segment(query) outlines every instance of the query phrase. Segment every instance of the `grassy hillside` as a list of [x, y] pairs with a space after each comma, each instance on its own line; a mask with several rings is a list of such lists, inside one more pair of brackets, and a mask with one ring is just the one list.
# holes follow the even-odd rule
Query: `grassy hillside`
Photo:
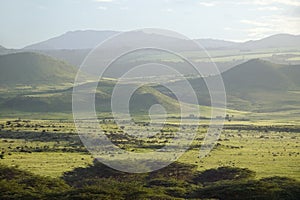
[[300, 88], [300, 66], [298, 65], [293, 65], [291, 66], [285, 66], [279, 69], [279, 70], [287, 76], [289, 77], [290, 81], [292, 81], [296, 87], [296, 88]]
[[293, 81], [288, 75], [281, 72], [280, 69], [282, 66], [258, 59], [255, 59], [239, 65], [223, 73], [222, 76], [227, 90], [232, 90], [236, 92], [238, 91], [261, 90], [287, 90], [294, 86]]
[[[300, 94], [299, 90], [300, 86], [299, 75], [300, 77], [300, 67], [295, 65], [281, 65], [272, 63], [258, 59], [254, 59], [238, 65], [222, 74], [227, 97], [227, 106], [232, 109], [253, 111], [258, 112], [269, 112], [298, 109], [300, 106], [299, 102]], [[193, 78], [188, 80], [197, 94], [200, 105], [210, 105], [210, 97], [204, 79], [200, 78]], [[169, 84], [184, 92], [184, 81], [177, 81]], [[160, 91], [169, 96], [173, 96], [161, 87], [155, 87]], [[185, 93], [187, 97], [191, 94]]]
[[3, 85], [13, 86], [18, 85], [39, 85], [43, 84], [48, 85], [56, 85], [64, 83], [70, 83], [74, 82], [74, 79], [77, 72], [76, 68], [70, 65], [63, 62], [44, 55], [37, 54], [35, 53], [25, 52], [23, 53], [18, 53], [0, 56], [0, 83], [3, 87]]
[[[76, 72], [75, 68], [62, 62], [46, 56], [33, 53], [18, 53], [10, 55], [0, 56], [0, 65], [1, 69], [0, 80], [1, 86], [5, 85], [12, 86], [27, 85], [33, 86], [38, 85], [47, 85], [51, 89], [44, 89], [38, 86], [36, 90], [30, 88], [27, 90], [14, 90], [14, 93], [8, 90], [3, 90], [0, 100], [0, 108], [4, 111], [47, 112], [70, 112], [72, 109], [72, 87], [57, 87], [60, 85], [73, 82]], [[294, 110], [300, 108], [299, 100], [300, 96], [300, 82], [298, 78], [300, 75], [300, 66], [274, 64], [269, 62], [258, 59], [253, 59], [222, 73], [227, 95], [228, 108], [236, 110], [242, 110], [258, 112], [269, 112]], [[130, 108], [132, 112], [147, 114], [150, 107], [155, 104], [160, 104], [164, 106], [168, 113], [177, 113], [179, 106], [173, 94], [165, 88], [158, 86], [152, 87], [144, 86], [135, 92], [130, 101]], [[96, 110], [102, 112], [110, 112], [111, 96], [115, 83], [114, 81], [103, 80], [99, 82], [99, 87], [96, 94]], [[199, 105], [210, 106], [210, 97], [203, 79], [188, 79], [198, 96]], [[191, 103], [189, 100], [190, 93], [186, 91], [182, 81], [170, 82], [173, 88], [183, 92], [187, 103]], [[87, 83], [79, 86], [88, 89], [91, 84]], [[125, 84], [124, 87], [130, 86]]]
[[255, 59], [256, 60], [251, 60], [243, 64], [237, 66], [223, 73], [223, 78], [225, 85], [228, 98], [228, 105], [229, 107], [241, 110], [245, 109], [257, 112], [269, 112], [298, 109], [300, 105], [298, 100], [300, 97], [298, 91], [300, 87], [300, 83], [297, 77], [300, 77], [300, 70], [299, 66], [292, 66], [274, 64], [263, 60]]
[[[39, 112], [72, 112], [72, 95], [73, 87], [63, 90], [59, 90], [48, 92], [22, 94], [16, 95], [12, 97], [0, 99], [0, 108], [4, 111], [12, 111]], [[130, 100], [130, 111], [136, 113], [143, 113], [147, 114], [150, 107], [155, 104], [160, 104], [164, 106], [168, 112], [174, 113], [179, 112], [179, 106], [178, 102], [174, 99], [163, 94], [152, 88], [147, 86], [143, 86], [136, 91], [133, 95]], [[113, 81], [102, 80], [99, 83], [95, 97], [96, 99], [96, 107], [97, 111], [102, 112], [111, 112], [111, 96], [114, 88], [115, 82]], [[88, 91], [91, 90], [91, 84], [87, 83], [82, 85], [78, 86]], [[125, 90], [131, 85], [125, 85], [123, 86]], [[120, 105], [127, 102], [120, 101]]]

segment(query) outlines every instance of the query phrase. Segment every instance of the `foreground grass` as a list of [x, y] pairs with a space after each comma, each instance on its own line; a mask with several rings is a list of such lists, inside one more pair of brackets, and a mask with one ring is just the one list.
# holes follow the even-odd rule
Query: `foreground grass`
[[70, 153], [48, 152], [43, 152], [39, 153], [14, 153], [2, 160], [0, 160], [0, 163], [5, 165], [18, 167], [20, 169], [28, 171], [38, 175], [54, 177], [59, 177], [65, 172], [70, 171], [78, 167], [86, 167], [92, 163], [92, 159], [90, 155], [79, 153]]
[[[205, 158], [198, 158], [202, 140], [206, 131], [205, 128], [196, 129], [186, 131], [197, 131], [199, 140], [194, 141], [192, 147], [178, 160], [181, 162], [196, 165], [198, 170], [202, 171], [207, 169], [225, 166], [248, 168], [256, 172], [258, 178], [273, 176], [284, 176], [300, 180], [300, 169], [299, 171], [300, 156], [299, 145], [300, 139], [297, 126], [283, 125], [265, 126], [273, 123], [262, 122], [255, 125], [249, 122], [243, 124], [243, 122], [227, 122], [219, 140], [211, 153]], [[22, 124], [24, 122], [12, 122], [13, 125], [6, 125], [6, 120], [1, 120], [0, 124], [3, 124], [0, 143], [4, 155], [4, 159], [0, 159], [0, 163], [9, 166], [16, 166], [21, 169], [29, 171], [39, 175], [55, 177], [59, 177], [65, 172], [78, 167], [85, 167], [92, 163], [92, 157], [81, 146], [76, 137], [73, 124], [69, 121], [49, 120], [34, 120], [26, 123], [30, 125], [25, 128], [25, 123], [20, 127], [14, 127], [18, 124]], [[127, 149], [137, 148], [134, 141], [128, 141]], [[47, 133], [54, 136], [50, 138], [41, 137]], [[141, 147], [139, 151], [149, 151], [150, 149]], [[37, 134], [36, 139], [30, 136], [31, 133]], [[112, 129], [113, 131], [113, 126], [108, 125]], [[15, 138], [17, 137], [26, 137], [24, 138]]]

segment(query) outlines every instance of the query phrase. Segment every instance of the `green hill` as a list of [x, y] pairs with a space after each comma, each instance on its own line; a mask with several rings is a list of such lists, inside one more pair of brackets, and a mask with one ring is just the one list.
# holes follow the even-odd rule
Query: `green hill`
[[235, 67], [223, 73], [222, 75], [226, 88], [232, 90], [237, 91], [244, 90], [242, 91], [249, 90], [286, 90], [292, 86], [292, 81], [283, 73], [279, 70], [280, 66], [269, 62], [257, 59], [254, 59], [242, 64]]
[[[2, 87], [0, 102], [0, 110], [5, 111], [45, 112], [68, 112], [72, 111], [72, 95], [73, 87], [71, 86], [77, 73], [76, 68], [63, 62], [41, 54], [27, 52], [23, 53], [18, 53], [0, 56], [0, 90]], [[130, 100], [130, 106], [133, 112], [147, 112], [151, 106], [158, 103], [164, 105], [169, 112], [178, 110], [178, 103], [173, 99], [161, 93], [150, 87], [145, 86], [138, 89]], [[111, 99], [111, 95], [116, 82], [109, 80], [101, 80], [96, 95], [96, 110], [106, 112], [110, 111]], [[85, 83], [79, 86], [89, 90], [92, 83]], [[131, 86], [124, 84], [124, 88]], [[120, 101], [120, 104], [124, 102]]]
[[[1, 69], [0, 80], [1, 85], [10, 85], [14, 86], [19, 85], [52, 85], [54, 89], [39, 91], [39, 86], [37, 90], [17, 91], [11, 95], [7, 95], [5, 91], [0, 99], [0, 106], [1, 110], [12, 111], [10, 110], [33, 112], [68, 112], [72, 110], [72, 87], [66, 88], [64, 85], [63, 89], [55, 86], [60, 84], [71, 83], [73, 82], [76, 71], [73, 67], [62, 62], [49, 57], [33, 53], [19, 53], [5, 56], [0, 56], [0, 65]], [[300, 82], [298, 77], [300, 76], [300, 66], [294, 66], [274, 64], [263, 60], [255, 59], [239, 65], [223, 73], [223, 77], [227, 98], [228, 108], [238, 110], [244, 110], [258, 112], [265, 112], [296, 109], [300, 108]], [[164, 106], [168, 113], [179, 111], [179, 106], [173, 94], [164, 87], [156, 86], [145, 86], [138, 89], [130, 99], [130, 111], [137, 113], [142, 113], [147, 114], [150, 107], [155, 104], [160, 104]], [[106, 112], [110, 112], [111, 96], [116, 81], [108, 80], [101, 80], [96, 95], [96, 107], [97, 111]], [[197, 94], [200, 105], [210, 106], [210, 96], [204, 81], [202, 78], [188, 79]], [[182, 92], [188, 104], [191, 95], [185, 89], [183, 80], [168, 83]], [[77, 87], [82, 87], [86, 89], [90, 88], [90, 82]], [[124, 89], [130, 85], [123, 84]], [[120, 101], [120, 105], [125, 102]]]
[[[274, 64], [269, 62], [258, 59], [254, 59], [238, 65], [223, 73], [222, 75], [226, 92], [227, 100], [227, 106], [232, 109], [253, 111], [258, 112], [264, 112], [284, 110], [299, 109], [300, 105], [299, 98], [300, 100], [300, 82], [298, 77], [300, 77], [300, 66]], [[210, 96], [209, 94], [203, 78], [194, 78], [188, 80], [196, 92], [200, 105], [210, 105]], [[182, 81], [171, 82], [172, 87], [176, 87], [180, 91], [184, 91], [184, 82]], [[163, 87], [155, 87], [160, 91], [166, 95], [171, 96]], [[188, 103], [188, 98], [190, 94], [186, 93], [185, 95]], [[213, 79], [213, 77], [208, 77], [207, 79]]]
[[293, 65], [289, 66], [284, 66], [279, 69], [282, 73], [283, 73], [288, 77], [290, 81], [292, 81], [296, 88], [300, 88], [300, 66], [298, 65]]
[[74, 79], [77, 72], [76, 68], [63, 62], [47, 56], [39, 54], [27, 52], [18, 53], [0, 56], [0, 82], [1, 86], [6, 85], [10, 86], [17, 85], [54, 85], [66, 83], [70, 83], [74, 82]]
[[[73, 89], [72, 87], [68, 89], [46, 92], [27, 94], [20, 94], [13, 97], [12, 98], [2, 99], [2, 105], [0, 101], [0, 108], [4, 111], [10, 111], [41, 112], [72, 112], [72, 93]], [[160, 104], [164, 106], [168, 112], [176, 113], [177, 111], [179, 114], [179, 106], [178, 102], [174, 99], [163, 94], [152, 88], [147, 86], [143, 86], [136, 90], [130, 100], [129, 104], [131, 112], [143, 114], [147, 114], [150, 107], [155, 104]], [[111, 95], [116, 82], [112, 81], [100, 80], [95, 97], [95, 107], [97, 111], [102, 112], [111, 112]], [[87, 83], [79, 86], [85, 90], [91, 90], [91, 83]], [[122, 87], [126, 88], [131, 86], [126, 84]], [[120, 101], [120, 105], [127, 102]], [[81, 103], [86, 103], [83, 99]]]
[[299, 66], [291, 66], [275, 64], [265, 61], [257, 59], [254, 59], [230, 69], [222, 74], [228, 99], [228, 106], [235, 109], [250, 110], [258, 112], [274, 111], [289, 110], [297, 108], [300, 106], [298, 99], [300, 98], [299, 93], [291, 93], [290, 90], [297, 91], [300, 87], [300, 82], [298, 78], [300, 75], [300, 70]]

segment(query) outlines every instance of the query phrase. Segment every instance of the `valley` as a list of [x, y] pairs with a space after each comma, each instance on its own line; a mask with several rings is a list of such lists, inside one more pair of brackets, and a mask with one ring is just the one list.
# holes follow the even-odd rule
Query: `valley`
[[[240, 56], [240, 51], [230, 50], [213, 50], [212, 59], [217, 65], [227, 63], [220, 69], [226, 91], [226, 116], [211, 116], [212, 111], [210, 96], [205, 81], [213, 79], [215, 75], [197, 76], [188, 72], [182, 76], [171, 75], [130, 77], [121, 83], [114, 77], [107, 76], [99, 80], [92, 74], [80, 72], [80, 84], [73, 85], [79, 66], [66, 58], [75, 52], [78, 63], [88, 50], [45, 50], [43, 45], [43, 52], [35, 49], [0, 55], [0, 142], [1, 146], [0, 163], [0, 188], [11, 186], [16, 189], [5, 189], [6, 193], [0, 194], [4, 199], [13, 195], [27, 196], [28, 199], [50, 197], [71, 199], [75, 198], [122, 199], [131, 199], [130, 195], [139, 199], [157, 196], [153, 199], [193, 199], [218, 197], [231, 199], [234, 193], [239, 200], [243, 194], [238, 191], [249, 190], [249, 199], [254, 193], [265, 198], [271, 195], [293, 199], [299, 198], [300, 126], [300, 66], [296, 58], [299, 54], [298, 50], [274, 54], [275, 50], [254, 49], [251, 53], [247, 52]], [[120, 149], [134, 153], [163, 152], [162, 147], [171, 143], [178, 131], [183, 135], [181, 142], [188, 143], [188, 135], [194, 133], [195, 137], [187, 150], [171, 165], [153, 172], [138, 174], [120, 172], [100, 163], [83, 143], [74, 123], [72, 104], [72, 92], [76, 89], [92, 92], [94, 84], [99, 85], [95, 91], [95, 106], [97, 117], [97, 127]], [[125, 91], [132, 86], [141, 84], [147, 78], [155, 83], [140, 86], [134, 92], [129, 102], [131, 120], [124, 118], [121, 124], [117, 124], [111, 109], [112, 96], [116, 85], [120, 84]], [[214, 124], [224, 120], [224, 124], [211, 152], [203, 158], [199, 156], [210, 124]], [[114, 69], [123, 66], [125, 71], [132, 64], [140, 64], [157, 59], [155, 52], [130, 63], [122, 60], [113, 64]], [[160, 61], [184, 72], [185, 64], [167, 56]], [[185, 79], [190, 84], [197, 96], [198, 104], [193, 104], [191, 94], [185, 91]], [[167, 118], [162, 114], [149, 115], [152, 106], [158, 104], [165, 109]], [[207, 62], [200, 52], [182, 52], [200, 62]], [[169, 88], [175, 88], [183, 93], [186, 101], [180, 103]], [[100, 155], [107, 160], [119, 158], [117, 154], [108, 151]], [[97, 131], [90, 126], [84, 130], [91, 135]], [[199, 116], [191, 114], [190, 109], [199, 111]], [[40, 187], [45, 188], [41, 194], [35, 192]], [[182, 146], [175, 145], [170, 147], [174, 151]], [[32, 183], [34, 188], [28, 192], [27, 186]], [[141, 167], [147, 169], [152, 167], [142, 163]], [[283, 60], [275, 62], [275, 58], [283, 56]], [[145, 133], [154, 134], [149, 137], [142, 137]], [[144, 160], [152, 162], [150, 157], [145, 156]], [[120, 117], [126, 112], [120, 109]], [[62, 187], [61, 191], [57, 191], [55, 187]], [[187, 112], [181, 111], [182, 104]], [[85, 98], [78, 101], [84, 104]], [[124, 163], [130, 166], [131, 160]], [[32, 181], [21, 181], [25, 178]], [[222, 188], [226, 188], [228, 192], [224, 192]]]

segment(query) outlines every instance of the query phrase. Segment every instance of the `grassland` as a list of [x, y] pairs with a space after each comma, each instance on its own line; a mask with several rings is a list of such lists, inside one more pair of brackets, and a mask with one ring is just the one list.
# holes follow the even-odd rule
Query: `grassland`
[[[255, 64], [250, 66], [242, 74], [246, 75], [237, 81], [233, 80], [240, 75], [227, 76], [227, 82], [241, 88], [232, 93], [229, 86], [227, 117], [221, 116], [226, 119], [221, 135], [213, 149], [205, 158], [199, 158], [199, 152], [209, 124], [211, 111], [209, 106], [190, 105], [187, 101], [182, 105], [187, 109], [182, 114], [185, 120], [183, 134], [195, 132], [196, 136], [190, 147], [179, 159], [179, 168], [184, 168], [183, 173], [193, 173], [194, 177], [213, 169], [233, 171], [244, 171], [252, 178], [247, 182], [230, 182], [234, 188], [239, 184], [243, 184], [257, 187], [260, 192], [260, 182], [265, 178], [276, 179], [279, 183], [283, 179], [292, 185], [299, 184], [292, 179], [300, 180], [300, 153], [299, 149], [300, 135], [299, 88], [295, 87], [298, 75], [293, 70], [286, 75], [293, 74], [282, 91], [272, 87], [279, 81], [271, 72], [279, 70], [276, 66], [267, 64], [268, 72], [262, 75], [260, 71], [264, 65], [265, 61], [251, 61]], [[1, 148], [0, 159], [0, 165], [11, 167], [33, 173], [42, 177], [79, 179], [75, 184], [81, 184], [81, 177], [86, 178], [85, 184], [93, 187], [106, 188], [99, 193], [109, 191], [113, 194], [123, 190], [119, 188], [142, 188], [131, 185], [126, 176], [124, 185], [118, 180], [123, 176], [122, 172], [116, 172], [95, 162], [93, 156], [84, 146], [78, 136], [73, 120], [71, 109], [71, 100], [72, 83], [49, 85], [42, 83], [32, 86], [26, 83], [11, 87], [0, 87], [0, 110], [0, 144]], [[104, 87], [100, 87], [96, 95], [103, 104], [96, 104], [100, 126], [114, 144], [125, 150], [133, 152], [149, 152], [154, 151], [171, 142], [180, 123], [179, 106], [176, 100], [151, 86], [141, 87], [133, 98], [131, 103], [133, 121], [124, 120], [122, 127], [118, 127], [112, 118], [111, 113], [104, 109], [110, 106], [110, 94], [112, 93], [114, 80], [106, 80], [101, 82]], [[164, 194], [185, 198], [196, 191], [203, 192], [208, 184], [204, 180], [196, 181], [185, 174], [181, 176], [184, 180], [171, 181], [179, 177], [169, 176], [169, 172], [163, 169], [154, 173], [162, 173], [164, 179], [150, 179], [145, 180], [135, 175], [128, 175], [134, 177], [134, 184], [143, 185], [141, 194], [151, 186], [153, 190], [166, 190]], [[234, 56], [217, 51], [214, 58], [216, 62], [220, 62], [243, 58], [262, 57], [271, 57], [274, 52], [264, 52], [246, 53]], [[161, 129], [164, 115], [156, 115], [151, 124], [148, 114], [148, 108], [152, 105], [158, 103], [165, 107], [168, 115], [167, 124]], [[262, 84], [257, 86], [258, 90], [254, 91], [247, 84], [241, 87], [247, 77], [251, 79], [251, 87], [258, 82], [248, 75], [255, 66], [259, 68], [253, 77], [262, 77]], [[67, 180], [67, 184], [73, 187], [69, 195], [80, 192], [71, 180]], [[99, 175], [99, 179], [91, 184], [89, 175], [90, 171]], [[156, 133], [150, 138], [138, 138], [149, 131]], [[200, 116], [191, 115], [188, 109], [199, 109]], [[229, 183], [222, 180], [211, 187], [222, 187]], [[85, 127], [88, 133], [95, 132], [91, 127]], [[178, 163], [170, 166], [168, 170], [175, 170]], [[165, 185], [173, 187], [169, 193], [166, 188], [162, 189]], [[111, 152], [105, 152], [105, 157], [113, 157]], [[138, 83], [139, 79], [132, 79], [130, 83]], [[117, 186], [114, 190], [108, 190], [112, 185]], [[289, 52], [293, 56], [298, 56], [297, 52]], [[131, 136], [126, 132], [133, 132], [137, 136]], [[212, 116], [213, 120], [218, 120], [218, 116]], [[267, 75], [272, 78], [265, 81]], [[278, 179], [274, 176], [287, 177]], [[184, 136], [181, 142], [186, 142]], [[191, 172], [192, 167], [197, 171]], [[266, 186], [270, 188], [268, 180]], [[294, 83], [290, 84], [293, 77]], [[41, 109], [36, 109], [39, 104]], [[3, 173], [7, 172], [1, 168]], [[27, 185], [24, 191], [27, 192]], [[127, 195], [128, 191], [123, 194]]]
[[[202, 159], [198, 158], [201, 145], [204, 136], [206, 132], [205, 124], [200, 125], [199, 129], [188, 129], [185, 131], [197, 131], [197, 136], [191, 147], [179, 160], [181, 162], [197, 165], [199, 171], [225, 166], [248, 168], [256, 172], [258, 178], [274, 176], [284, 176], [300, 180], [300, 171], [298, 165], [300, 161], [299, 142], [299, 138], [300, 126], [280, 123], [276, 125], [272, 122], [237, 121], [225, 122], [224, 129], [213, 151], [206, 157]], [[0, 122], [1, 129], [0, 134], [1, 139], [0, 142], [4, 158], [0, 160], [0, 164], [17, 167], [43, 176], [60, 177], [65, 171], [70, 171], [78, 167], [86, 167], [92, 163], [93, 158], [84, 148], [80, 142], [76, 134], [73, 122], [69, 120], [34, 120], [2, 119]], [[137, 142], [129, 138], [126, 141], [126, 145], [122, 144], [127, 150], [138, 149], [141, 151], [147, 151], [151, 150], [147, 144], [137, 146]], [[118, 138], [119, 132], [115, 131], [115, 125], [105, 121], [105, 126], [108, 132], [113, 131], [112, 138], [117, 138], [115, 141], [118, 145]], [[165, 139], [164, 136], [169, 136], [173, 130], [169, 129], [164, 133], [157, 136], [152, 145], [157, 144], [162, 145], [161, 141]], [[135, 129], [127, 125], [127, 129]], [[191, 125], [195, 121], [191, 119]], [[51, 137], [45, 134], [51, 134]]]

